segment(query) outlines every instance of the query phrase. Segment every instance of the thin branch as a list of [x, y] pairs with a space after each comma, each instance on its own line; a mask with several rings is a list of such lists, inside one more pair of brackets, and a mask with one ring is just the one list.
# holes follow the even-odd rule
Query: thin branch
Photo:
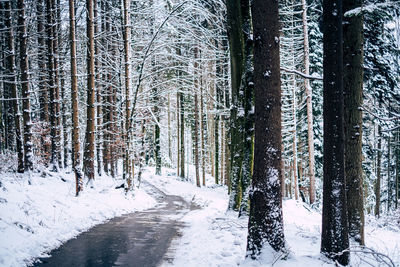
[[323, 77], [318, 76], [308, 75], [299, 71], [291, 69], [286, 69], [288, 68], [280, 67], [281, 71], [288, 73], [296, 74], [306, 79], [317, 80], [323, 80]]

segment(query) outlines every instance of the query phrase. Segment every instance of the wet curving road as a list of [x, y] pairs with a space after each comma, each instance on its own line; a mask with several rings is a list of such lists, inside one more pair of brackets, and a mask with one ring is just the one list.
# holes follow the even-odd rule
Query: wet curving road
[[42, 258], [32, 266], [88, 266], [132, 266], [147, 267], [156, 266], [165, 261], [172, 261], [169, 255], [171, 251], [168, 251], [171, 242], [175, 237], [179, 237], [180, 229], [185, 226], [179, 220], [186, 213], [195, 207], [187, 202], [179, 196], [167, 195], [148, 183], [142, 185], [150, 194], [156, 197], [159, 203], [156, 207], [145, 211], [133, 213], [112, 219], [106, 223], [96, 226], [72, 239], [57, 249], [50, 252], [51, 258]]

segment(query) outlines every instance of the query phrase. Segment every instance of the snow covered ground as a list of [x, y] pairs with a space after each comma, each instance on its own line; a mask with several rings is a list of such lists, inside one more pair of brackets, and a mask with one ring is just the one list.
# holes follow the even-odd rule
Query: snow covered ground
[[[221, 186], [215, 186], [212, 177], [208, 177], [207, 182], [208, 187], [200, 188], [196, 187], [192, 177], [190, 182], [184, 182], [175, 176], [175, 170], [163, 170], [164, 176], [152, 175], [155, 171], [151, 169], [145, 173], [144, 178], [166, 192], [183, 196], [186, 200], [194, 202], [202, 208], [187, 214], [183, 219], [188, 226], [184, 229], [181, 238], [174, 241], [171, 250], [175, 261], [162, 264], [164, 267], [173, 266], [183, 267], [190, 266], [275, 266], [279, 267], [300, 266], [312, 267], [321, 266], [337, 266], [320, 254], [321, 213], [309, 208], [306, 204], [293, 200], [284, 200], [283, 209], [286, 241], [290, 252], [289, 257], [285, 260], [279, 260], [264, 256], [258, 261], [245, 260], [247, 229], [248, 218], [237, 218], [237, 212], [226, 212], [228, 203], [226, 188]], [[400, 222], [383, 218], [378, 221], [372, 217], [367, 217], [366, 234], [366, 244], [372, 251], [352, 246], [351, 261], [351, 266], [392, 266], [385, 255], [389, 256], [395, 265], [400, 267]], [[384, 261], [390, 264], [385, 265]]]
[[[75, 184], [73, 175], [63, 173], [45, 177], [10, 174], [0, 174], [0, 266], [22, 266], [31, 262], [32, 258], [42, 256], [62, 243], [95, 225], [122, 214], [149, 208], [156, 204], [155, 200], [141, 189], [136, 189], [135, 196], [126, 197], [122, 189], [113, 189], [122, 183], [105, 176], [97, 178], [92, 189], [87, 187], [79, 198], [74, 197]], [[174, 261], [162, 263], [162, 267], [175, 266], [181, 267], [194, 266], [275, 266], [281, 267], [296, 266], [336, 266], [319, 253], [320, 246], [321, 216], [320, 212], [309, 208], [306, 204], [292, 200], [285, 200], [283, 207], [286, 240], [290, 253], [286, 260], [277, 260], [265, 255], [258, 261], [245, 260], [248, 217], [238, 218], [236, 213], [226, 211], [228, 202], [226, 187], [214, 185], [214, 179], [207, 175], [207, 187], [197, 188], [191, 175], [190, 181], [183, 181], [176, 176], [175, 170], [163, 168], [163, 176], [154, 176], [154, 168], [147, 168], [143, 175], [143, 179], [169, 194], [182, 196], [186, 201], [195, 203], [199, 208], [188, 212], [182, 219], [187, 227], [183, 228], [181, 238], [175, 239], [169, 252], [168, 258], [172, 257]], [[400, 242], [399, 215], [392, 217], [385, 217], [379, 220], [367, 216], [366, 237], [366, 245], [374, 251], [353, 247], [351, 266], [386, 266], [383, 261], [390, 262], [384, 255], [389, 256], [396, 266], [400, 266]], [[190, 172], [194, 174], [192, 166]]]
[[75, 183], [73, 174], [55, 173], [42, 177], [37, 174], [31, 176], [6, 173], [0, 173], [0, 266], [23, 266], [32, 262], [33, 258], [46, 256], [46, 253], [82, 232], [113, 217], [132, 212], [146, 209], [155, 205], [156, 201], [141, 189], [135, 191], [135, 196], [125, 196], [123, 189], [113, 189], [122, 183], [107, 176], [97, 177], [94, 183], [94, 188], [86, 187], [79, 197], [75, 197]]

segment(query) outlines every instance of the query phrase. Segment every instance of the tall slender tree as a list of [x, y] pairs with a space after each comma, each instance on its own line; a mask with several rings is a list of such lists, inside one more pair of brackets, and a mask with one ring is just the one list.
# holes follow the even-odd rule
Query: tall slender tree
[[95, 89], [94, 56], [94, 15], [93, 0], [86, 0], [87, 18], [87, 61], [87, 113], [86, 126], [85, 143], [84, 160], [83, 158], [84, 170], [85, 175], [89, 180], [93, 180], [95, 172], [94, 165], [94, 147], [95, 125]]
[[[312, 90], [309, 79], [304, 79], [305, 87], [306, 100], [307, 118], [307, 139], [308, 145], [309, 167], [309, 176], [310, 184], [309, 186], [310, 204], [313, 204], [315, 201], [315, 167], [314, 144], [313, 116], [312, 99]], [[309, 44], [309, 42], [307, 8], [306, 0], [302, 0], [302, 10], [303, 32], [304, 54], [304, 74], [309, 76], [310, 72]]]
[[125, 165], [126, 191], [130, 190], [133, 181], [132, 172], [133, 164], [132, 166], [130, 156], [131, 150], [131, 144], [130, 121], [130, 104], [131, 106], [130, 97], [130, 35], [131, 37], [130, 30], [131, 32], [130, 23], [130, 11], [129, 13], [130, 5], [130, 0], [123, 0], [123, 9], [124, 29], [123, 33], [124, 43], [124, 52], [125, 90], [125, 135], [126, 144], [125, 159]]
[[24, 154], [22, 138], [21, 127], [21, 121], [20, 110], [18, 100], [18, 93], [16, 80], [16, 69], [15, 54], [14, 33], [12, 25], [12, 12], [11, 1], [6, 1], [4, 6], [5, 10], [5, 26], [7, 30], [7, 38], [6, 36], [8, 53], [5, 58], [7, 79], [5, 85], [5, 89], [11, 92], [12, 102], [12, 111], [14, 118], [15, 130], [16, 142], [16, 146], [18, 157], [18, 164], [17, 171], [20, 173], [24, 172]]
[[76, 50], [76, 45], [75, 30], [76, 26], [75, 13], [75, 7], [74, 0], [69, 0], [69, 8], [70, 30], [70, 54], [71, 58], [70, 62], [71, 70], [71, 86], [72, 120], [73, 127], [72, 132], [72, 167], [75, 175], [76, 185], [76, 196], [78, 196], [80, 191], [83, 189], [82, 176], [80, 168], [80, 152], [79, 129], [79, 103], [78, 98], [77, 75]]
[[230, 158], [231, 165], [230, 172], [230, 196], [228, 209], [239, 210], [240, 198], [240, 178], [242, 157], [241, 146], [242, 136], [240, 131], [241, 121], [238, 117], [240, 84], [243, 71], [243, 40], [241, 6], [240, 0], [227, 0], [227, 23], [230, 52], [231, 82], [232, 107], [230, 117], [230, 139], [231, 143], [230, 150], [231, 157]]
[[249, 193], [252, 173], [253, 159], [254, 123], [254, 89], [253, 72], [254, 68], [253, 63], [253, 49], [252, 28], [250, 6], [249, 0], [241, 0], [241, 11], [243, 23], [242, 24], [243, 29], [244, 47], [243, 70], [244, 70], [240, 86], [243, 88], [244, 95], [243, 104], [245, 118], [243, 128], [244, 128], [243, 145], [243, 159], [241, 169], [241, 190], [242, 194], [239, 212], [239, 216], [248, 214], [249, 206]]
[[254, 157], [254, 167], [252, 185], [250, 196], [250, 210], [247, 245], [247, 255], [254, 259], [260, 254], [263, 247], [269, 246], [276, 251], [285, 251], [282, 210], [281, 181], [282, 172], [281, 165], [281, 147], [282, 142], [281, 131], [281, 107], [279, 37], [279, 25], [278, 0], [254, 0], [251, 7], [254, 32], [254, 77], [255, 99], [255, 134]]
[[349, 252], [346, 251], [349, 247], [347, 213], [345, 183], [344, 160], [344, 134], [343, 123], [344, 119], [343, 106], [343, 43], [342, 10], [342, 0], [323, 0], [323, 32], [324, 36], [323, 43], [324, 48], [323, 65], [324, 70], [323, 85], [323, 108], [324, 136], [323, 143], [324, 147], [323, 184], [323, 200], [321, 246], [321, 252], [327, 256], [338, 261], [341, 265], [347, 265], [349, 261]]
[[24, 135], [23, 133], [24, 149], [24, 165], [25, 171], [33, 170], [33, 161], [32, 143], [31, 120], [30, 94], [29, 83], [29, 67], [27, 46], [28, 39], [26, 27], [25, 6], [24, 0], [18, 0], [17, 4], [18, 12], [18, 22], [19, 42], [20, 64], [21, 83], [22, 93], [23, 123], [23, 127]]
[[60, 146], [60, 137], [58, 133], [59, 127], [58, 120], [59, 92], [59, 88], [57, 83], [56, 72], [56, 62], [54, 45], [58, 43], [54, 41], [55, 35], [55, 9], [54, 0], [46, 0], [46, 22], [47, 40], [46, 38], [47, 46], [47, 60], [48, 78], [47, 76], [49, 92], [50, 100], [50, 126], [51, 148], [51, 157], [50, 161], [53, 169], [55, 171], [59, 170], [60, 154], [59, 150]]

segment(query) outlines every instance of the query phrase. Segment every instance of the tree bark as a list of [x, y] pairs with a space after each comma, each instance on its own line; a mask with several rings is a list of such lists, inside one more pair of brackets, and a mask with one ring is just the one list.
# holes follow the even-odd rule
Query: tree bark
[[377, 151], [378, 149], [377, 162], [377, 172], [375, 186], [375, 215], [378, 219], [380, 216], [380, 209], [381, 199], [380, 201], [381, 195], [381, 168], [382, 148], [382, 144], [381, 127], [379, 123], [378, 126], [378, 144]]
[[251, 23], [250, 4], [249, 0], [241, 0], [241, 9], [244, 44], [244, 62], [242, 79], [240, 86], [243, 88], [244, 96], [243, 106], [244, 110], [244, 118], [243, 155], [243, 159], [241, 169], [241, 190], [242, 194], [239, 212], [239, 217], [248, 214], [249, 206], [249, 193], [252, 175], [253, 157], [254, 124], [254, 81], [253, 72], [254, 68], [253, 61], [253, 44]]
[[194, 108], [194, 138], [195, 166], [196, 184], [199, 188], [200, 186], [200, 181], [199, 160], [199, 123], [198, 96], [198, 79], [197, 75], [198, 63], [198, 48], [197, 46], [194, 50], [194, 80], [195, 78], [194, 85], [194, 91], [195, 89], [194, 96], [194, 103], [195, 107]]
[[131, 36], [130, 15], [129, 11], [131, 2], [130, 0], [124, 0], [123, 2], [124, 34], [123, 32], [124, 44], [124, 52], [125, 90], [125, 140], [126, 144], [125, 161], [125, 165], [126, 185], [125, 190], [128, 191], [131, 189], [133, 179], [131, 169], [134, 166], [131, 166], [130, 153], [131, 155], [131, 143], [130, 120], [130, 40]]
[[26, 27], [25, 6], [24, 0], [18, 0], [17, 4], [18, 12], [18, 18], [19, 40], [20, 63], [21, 81], [22, 94], [23, 122], [23, 127], [24, 135], [23, 133], [24, 149], [24, 167], [25, 171], [29, 171], [33, 169], [32, 155], [32, 144], [31, 121], [30, 94], [29, 85], [29, 66], [27, 50], [27, 43], [28, 39]]
[[72, 134], [72, 167], [75, 175], [76, 185], [76, 196], [78, 196], [80, 191], [82, 191], [83, 187], [82, 176], [80, 166], [80, 152], [79, 129], [79, 102], [78, 98], [77, 77], [76, 49], [75, 27], [76, 27], [74, 0], [69, 0], [69, 7], [70, 29], [70, 53], [71, 59], [70, 63], [71, 69], [71, 91], [72, 113], [72, 121], [73, 125]]
[[324, 54], [323, 67], [324, 71], [323, 90], [323, 112], [324, 132], [323, 149], [324, 147], [323, 178], [323, 201], [322, 222], [321, 245], [321, 252], [328, 257], [338, 261], [341, 265], [347, 265], [349, 261], [349, 252], [347, 251], [349, 247], [345, 180], [344, 161], [344, 132], [343, 125], [344, 121], [343, 106], [343, 41], [342, 18], [342, 0], [323, 0], [323, 19], [324, 23], [323, 32], [324, 36], [323, 41]]
[[54, 172], [60, 168], [60, 141], [58, 117], [59, 115], [58, 111], [59, 107], [59, 90], [56, 77], [55, 63], [58, 61], [55, 57], [55, 50], [54, 45], [58, 43], [53, 40], [55, 35], [55, 22], [54, 0], [46, 0], [47, 32], [47, 57], [48, 79], [48, 85], [50, 92], [50, 126], [51, 148], [51, 157], [50, 161]]
[[242, 160], [242, 133], [240, 129], [242, 125], [242, 117], [238, 117], [238, 113], [240, 105], [239, 99], [240, 85], [243, 69], [244, 55], [243, 57], [244, 44], [243, 42], [241, 6], [240, 0], [227, 0], [227, 15], [228, 35], [230, 51], [231, 83], [232, 105], [230, 117], [230, 139], [231, 143], [230, 148], [230, 176], [229, 174], [230, 186], [229, 188], [230, 194], [228, 209], [239, 210], [240, 202], [240, 179]]
[[86, 130], [85, 139], [84, 166], [84, 172], [86, 177], [91, 181], [95, 178], [94, 159], [94, 147], [95, 125], [95, 99], [94, 58], [94, 17], [93, 0], [86, 0], [87, 16], [87, 36], [88, 40], [87, 45], [87, 113]]
[[184, 99], [183, 92], [180, 92], [179, 95], [179, 102], [180, 108], [179, 106], [180, 114], [180, 162], [180, 168], [181, 168], [180, 172], [180, 176], [181, 178], [185, 178], [185, 137], [184, 139], [185, 127], [184, 108]]
[[18, 95], [16, 73], [15, 50], [14, 38], [14, 34], [12, 24], [12, 12], [11, 1], [5, 1], [5, 26], [7, 29], [7, 46], [8, 54], [5, 59], [6, 69], [6, 74], [8, 77], [6, 81], [6, 90], [11, 92], [12, 104], [11, 110], [14, 118], [15, 130], [16, 142], [16, 146], [18, 157], [18, 163], [17, 172], [22, 173], [24, 172], [24, 151], [22, 138], [21, 127], [21, 119], [18, 100]]
[[[305, 84], [305, 88], [307, 111], [307, 137], [308, 145], [309, 167], [309, 178], [310, 184], [309, 186], [310, 204], [313, 204], [315, 201], [315, 167], [314, 144], [313, 119], [312, 96], [312, 90], [309, 79], [304, 79]], [[306, 0], [302, 0], [302, 9], [303, 31], [304, 55], [304, 60], [305, 74], [310, 75], [309, 67], [310, 69], [309, 48], [308, 28], [307, 13], [307, 7]]]
[[[345, 145], [345, 172], [346, 178], [349, 233], [350, 237], [362, 245], [364, 245], [364, 203], [363, 189], [362, 150], [362, 110], [361, 110], [363, 99], [363, 43], [363, 20], [361, 12], [358, 16], [344, 17], [343, 29], [344, 47], [343, 63], [344, 73], [343, 81], [344, 85], [344, 115]], [[343, 0], [343, 13], [358, 7], [362, 6], [362, 0]]]
[[204, 113], [204, 105], [203, 92], [202, 75], [200, 78], [200, 123], [201, 143], [201, 158], [202, 164], [201, 162], [202, 168], [202, 186], [206, 186], [206, 181], [205, 177], [206, 175], [205, 156], [206, 155], [205, 150], [205, 137], [204, 130], [205, 132]]
[[[49, 119], [49, 102], [48, 95], [49, 89], [46, 83], [46, 75], [42, 73], [39, 73], [38, 76], [39, 81], [38, 82], [40, 114], [40, 120], [43, 124], [43, 131], [41, 138], [41, 144], [43, 151], [43, 159], [46, 165], [48, 164], [48, 153], [50, 153], [50, 149], [46, 140], [46, 136], [48, 135]], [[45, 40], [44, 35], [45, 31], [44, 22], [44, 4], [43, 0], [39, 0], [36, 2], [37, 22], [37, 34], [38, 56], [38, 68], [41, 72], [46, 69], [46, 63], [44, 58], [46, 54]]]
[[[97, 1], [94, 1], [94, 26], [95, 46], [95, 72], [96, 74], [95, 79], [98, 83], [96, 90], [96, 98], [97, 106], [96, 110], [97, 114], [96, 116], [97, 120], [96, 125], [96, 150], [97, 168], [97, 172], [100, 177], [102, 174], [102, 149], [103, 129], [102, 98], [102, 92], [103, 84], [100, 83], [101, 76], [100, 71], [101, 64], [100, 60], [101, 58], [99, 46], [100, 46], [100, 41], [98, 38], [99, 28], [98, 8]], [[104, 27], [104, 24], [100, 25]]]
[[254, 163], [252, 186], [250, 197], [250, 210], [247, 245], [247, 255], [254, 259], [258, 258], [264, 246], [269, 246], [275, 251], [285, 251], [282, 210], [281, 181], [282, 172], [281, 167], [281, 147], [282, 141], [281, 132], [281, 95], [280, 72], [279, 43], [279, 27], [278, 0], [254, 0], [251, 7], [254, 30], [254, 77], [255, 99], [255, 130]]

